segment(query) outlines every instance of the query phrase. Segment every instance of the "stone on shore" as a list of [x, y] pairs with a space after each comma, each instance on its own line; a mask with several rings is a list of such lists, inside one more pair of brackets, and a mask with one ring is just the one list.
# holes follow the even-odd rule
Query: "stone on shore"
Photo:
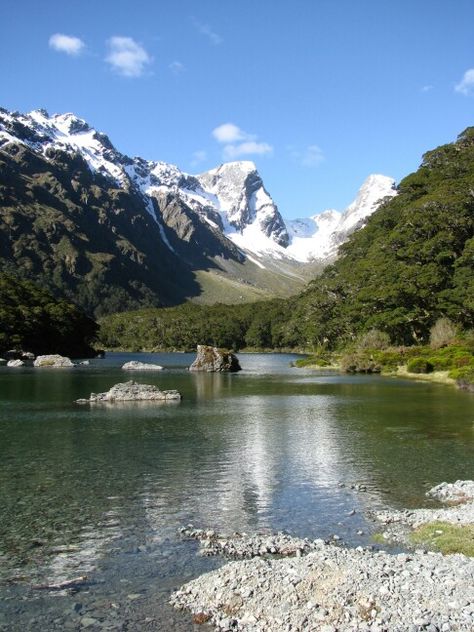
[[181, 399], [180, 393], [175, 390], [160, 390], [157, 386], [146, 384], [140, 384], [132, 380], [127, 382], [115, 384], [109, 391], [102, 393], [92, 393], [88, 399], [82, 399], [76, 400], [76, 403], [112, 402], [139, 401], [176, 401]]
[[147, 363], [136, 361], [129, 361], [122, 366], [122, 369], [125, 370], [152, 371], [163, 370], [163, 367], [159, 365], [151, 363]]
[[74, 366], [73, 362], [68, 357], [57, 354], [51, 354], [49, 355], [41, 355], [37, 357], [33, 363], [34, 367], [45, 368], [69, 368]]
[[453, 483], [444, 482], [429, 490], [426, 495], [437, 499], [443, 502], [463, 503], [464, 502], [474, 501], [474, 481], [470, 480], [458, 480]]
[[241, 367], [237, 358], [236, 355], [229, 351], [215, 347], [203, 345], [197, 345], [197, 357], [189, 368], [190, 371], [215, 372], [236, 372], [241, 370]]

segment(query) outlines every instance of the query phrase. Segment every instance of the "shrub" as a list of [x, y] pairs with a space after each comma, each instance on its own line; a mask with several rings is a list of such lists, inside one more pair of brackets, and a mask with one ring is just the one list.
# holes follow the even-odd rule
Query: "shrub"
[[439, 318], [430, 330], [430, 345], [432, 349], [438, 349], [446, 346], [453, 342], [456, 337], [457, 333], [456, 327], [452, 321], [444, 317], [443, 318]]
[[341, 369], [346, 372], [351, 373], [380, 373], [382, 366], [374, 358], [370, 353], [361, 351], [348, 353], [341, 357]]
[[449, 373], [449, 377], [456, 380], [459, 387], [467, 390], [474, 391], [474, 366], [472, 365], [470, 366], [465, 366], [460, 368], [454, 369]]
[[407, 369], [409, 373], [424, 374], [429, 373], [433, 371], [433, 365], [426, 359], [421, 357], [417, 357], [409, 361], [407, 365]]
[[390, 345], [390, 336], [385, 332], [376, 329], [372, 329], [367, 332], [360, 335], [356, 342], [356, 347], [359, 349], [365, 349], [382, 350], [387, 349]]

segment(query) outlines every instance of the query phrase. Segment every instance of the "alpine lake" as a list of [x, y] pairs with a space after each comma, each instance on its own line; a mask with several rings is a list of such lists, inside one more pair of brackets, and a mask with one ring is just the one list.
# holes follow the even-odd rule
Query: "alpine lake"
[[[378, 376], [349, 376], [290, 367], [297, 355], [239, 354], [242, 371], [236, 374], [189, 373], [194, 354], [110, 354], [73, 369], [0, 368], [0, 627], [1, 631], [124, 630], [190, 631], [207, 629], [192, 623], [190, 615], [174, 611], [167, 603], [172, 591], [188, 580], [221, 564], [226, 560], [198, 556], [198, 543], [181, 538], [179, 528], [188, 524], [224, 532], [282, 531], [308, 538], [330, 538], [336, 533], [347, 546], [370, 546], [379, 527], [368, 515], [373, 509], [435, 506], [425, 495], [426, 490], [443, 481], [474, 478], [474, 395], [443, 385]], [[141, 402], [77, 405], [74, 400], [107, 390], [114, 384], [131, 379], [182, 392], [182, 402]], [[120, 367], [129, 360], [158, 363], [166, 369], [158, 372], [125, 372]], [[62, 582], [83, 578], [70, 588], [61, 588]]]

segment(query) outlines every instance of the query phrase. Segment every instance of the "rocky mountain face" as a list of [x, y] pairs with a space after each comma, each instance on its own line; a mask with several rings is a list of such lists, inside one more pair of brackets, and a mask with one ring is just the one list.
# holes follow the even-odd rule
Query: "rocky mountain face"
[[[25, 115], [0, 109], [0, 268], [18, 270], [21, 275], [38, 280], [51, 289], [74, 300], [94, 314], [147, 305], [170, 305], [193, 297], [203, 300], [243, 300], [298, 289], [305, 281], [304, 264], [309, 261], [324, 260], [335, 256], [338, 245], [372, 213], [384, 197], [394, 194], [393, 181], [383, 176], [372, 176], [367, 180], [354, 203], [342, 214], [332, 210], [309, 219], [285, 223], [253, 163], [246, 161], [232, 162], [198, 175], [190, 175], [167, 163], [128, 157], [117, 150], [106, 135], [95, 130], [73, 114], [50, 115], [42, 109]], [[219, 295], [208, 295], [205, 285], [211, 277]]]

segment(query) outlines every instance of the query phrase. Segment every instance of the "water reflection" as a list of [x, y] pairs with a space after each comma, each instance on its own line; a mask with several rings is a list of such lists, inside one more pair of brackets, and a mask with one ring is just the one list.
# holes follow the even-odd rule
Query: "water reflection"
[[[135, 403], [78, 406], [72, 402], [93, 392], [101, 392], [125, 378], [120, 364], [135, 357], [124, 354], [76, 372], [0, 371], [0, 551], [3, 579], [21, 575], [30, 583], [59, 582], [81, 574], [108, 580], [94, 589], [97, 595], [113, 585], [115, 593], [143, 591], [145, 586], [168, 586], [173, 573], [175, 586], [191, 567], [197, 573], [207, 562], [195, 560], [195, 549], [179, 540], [176, 529], [187, 523], [224, 530], [283, 529], [309, 537], [325, 537], [336, 531], [352, 544], [365, 543], [355, 535], [357, 529], [370, 530], [361, 513], [348, 517], [352, 510], [382, 504], [413, 506], [424, 502], [424, 489], [443, 480], [473, 478], [472, 397], [443, 387], [377, 378], [306, 374], [289, 368], [289, 359], [281, 356], [245, 356], [240, 360], [247, 369], [236, 375], [188, 373], [188, 358], [151, 356], [148, 360], [171, 368], [154, 376], [140, 376], [139, 381], [154, 383], [162, 389], [176, 389], [183, 393], [183, 402]], [[357, 495], [349, 486], [356, 481], [368, 485], [369, 494]], [[117, 576], [130, 583], [117, 585]]]

